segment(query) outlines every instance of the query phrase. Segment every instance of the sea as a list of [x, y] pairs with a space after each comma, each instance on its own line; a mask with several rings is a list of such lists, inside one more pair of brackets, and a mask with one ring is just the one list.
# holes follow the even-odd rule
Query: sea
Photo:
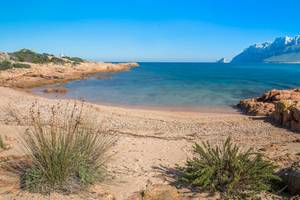
[[300, 64], [252, 64], [210, 63], [176, 63], [154, 62], [141, 62], [140, 66], [129, 71], [113, 73], [106, 73], [96, 74], [83, 80], [77, 80], [62, 84], [52, 86], [62, 86], [68, 89], [68, 93], [64, 94], [46, 94], [42, 91], [47, 87], [51, 86], [45, 86], [32, 89], [33, 93], [50, 98], [77, 99], [95, 103], [108, 105], [144, 108], [179, 110], [216, 110], [231, 109], [242, 99], [260, 96], [265, 92], [272, 89], [286, 89], [300, 87]]

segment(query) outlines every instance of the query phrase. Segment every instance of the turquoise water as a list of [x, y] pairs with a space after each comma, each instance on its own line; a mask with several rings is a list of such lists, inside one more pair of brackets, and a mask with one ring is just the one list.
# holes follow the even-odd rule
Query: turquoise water
[[[199, 107], [229, 107], [238, 103], [240, 99], [251, 97], [259, 96], [266, 91], [274, 88], [279, 89], [284, 89], [298, 87], [300, 86], [300, 65], [292, 64], [224, 64], [202, 63], [140, 63], [140, 67], [127, 72], [102, 74], [91, 77], [86, 80], [79, 80], [70, 82], [63, 85], [70, 91], [65, 96], [59, 96], [51, 94], [46, 96], [53, 98], [70, 98], [81, 99], [92, 102], [97, 102], [107, 104], [132, 106], [177, 107], [179, 108], [190, 107], [194, 108]], [[35, 88], [34, 92], [44, 95], [41, 88]]]

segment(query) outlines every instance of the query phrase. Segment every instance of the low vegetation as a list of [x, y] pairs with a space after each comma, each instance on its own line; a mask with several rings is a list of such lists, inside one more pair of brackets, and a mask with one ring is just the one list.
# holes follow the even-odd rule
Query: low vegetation
[[31, 68], [30, 63], [39, 64], [47, 64], [52, 63], [60, 65], [68, 64], [77, 65], [83, 62], [84, 62], [84, 60], [78, 57], [70, 57], [66, 56], [62, 57], [57, 57], [53, 55], [45, 53], [40, 54], [27, 49], [22, 49], [22, 50], [11, 53], [6, 54], [2, 54], [6, 56], [1, 56], [3, 57], [0, 61], [0, 70], [4, 70], [16, 68]]
[[67, 59], [68, 60], [73, 61], [75, 63], [80, 63], [84, 62], [84, 60], [78, 57], [72, 57], [64, 56], [63, 58]]
[[[29, 191], [34, 192], [49, 193], [53, 191], [69, 193], [84, 189], [88, 186], [103, 179], [106, 173], [105, 164], [109, 157], [107, 152], [114, 142], [114, 137], [110, 134], [100, 129], [100, 125], [96, 123], [94, 118], [90, 119], [90, 114], [86, 115], [82, 107], [76, 104], [72, 105], [71, 104], [66, 106], [56, 105], [50, 108], [45, 108], [50, 114], [42, 114], [43, 112], [37, 105], [33, 105], [30, 111], [30, 118], [25, 120], [31, 126], [27, 130], [24, 137], [25, 146], [32, 163], [26, 171], [23, 178], [25, 187]], [[19, 117], [18, 122], [23, 121]]]
[[42, 54], [36, 53], [30, 50], [26, 49], [22, 49], [22, 50], [11, 53], [9, 53], [10, 58], [15, 61], [20, 62], [24, 62], [40, 64], [44, 64], [52, 62], [60, 64], [65, 62], [64, 60], [53, 56], [53, 55], [48, 54], [44, 53]]
[[0, 136], [0, 149], [4, 149], [5, 147], [4, 142], [1, 135]]
[[19, 63], [13, 63], [9, 61], [3, 61], [1, 62], [0, 63], [0, 70], [4, 70], [16, 68], [30, 68], [31, 66], [27, 64]]
[[45, 64], [49, 63], [60, 64], [64, 64], [68, 63], [73, 64], [78, 64], [85, 61], [83, 59], [76, 57], [68, 57], [66, 56], [61, 58], [50, 54], [44, 53], [40, 54], [27, 49], [22, 49], [22, 50], [11, 53], [9, 53], [10, 58], [15, 61], [18, 62], [25, 62], [39, 64]]
[[222, 147], [217, 146], [213, 147], [208, 143], [204, 143], [201, 145], [195, 143], [194, 150], [194, 158], [187, 161], [186, 166], [177, 168], [183, 173], [179, 181], [211, 191], [217, 191], [222, 193], [226, 199], [243, 199], [249, 196], [251, 196], [258, 192], [270, 190], [272, 181], [279, 180], [279, 177], [274, 174], [275, 167], [269, 162], [264, 160], [262, 155], [253, 151], [252, 149], [242, 152], [239, 147], [233, 144], [229, 137], [225, 142]]

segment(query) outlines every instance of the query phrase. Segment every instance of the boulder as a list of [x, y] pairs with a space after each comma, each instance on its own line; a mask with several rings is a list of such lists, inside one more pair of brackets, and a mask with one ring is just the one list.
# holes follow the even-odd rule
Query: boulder
[[44, 93], [57, 93], [64, 94], [68, 92], [68, 90], [66, 88], [62, 87], [58, 87], [54, 88], [50, 88], [44, 89]]
[[280, 176], [285, 184], [288, 186], [288, 190], [291, 195], [295, 195], [300, 194], [300, 161], [299, 161], [297, 162], [296, 162], [290, 167], [281, 171], [280, 174]]
[[285, 110], [284, 112], [283, 110], [282, 117], [282, 124], [288, 127], [290, 126], [290, 122], [292, 119], [291, 111], [289, 110]]
[[273, 112], [270, 116], [271, 120], [276, 123], [281, 124], [282, 124], [282, 115], [281, 114], [277, 112]]
[[291, 108], [292, 113], [293, 117], [294, 120], [300, 122], [300, 102], [298, 103]]
[[295, 131], [300, 132], [300, 122], [295, 121], [291, 121], [290, 126], [291, 130]]
[[267, 116], [275, 110], [275, 108], [274, 104], [270, 103], [267, 103], [259, 102], [254, 99], [245, 99], [247, 100], [243, 100], [238, 104], [238, 108], [239, 108], [244, 112], [251, 115]]
[[300, 131], [300, 87], [295, 89], [287, 90], [272, 90], [266, 93], [260, 97], [256, 98], [241, 100], [239, 104], [237, 105], [244, 113], [252, 115], [263, 116], [269, 116], [272, 121], [278, 124], [294, 130], [295, 131]]

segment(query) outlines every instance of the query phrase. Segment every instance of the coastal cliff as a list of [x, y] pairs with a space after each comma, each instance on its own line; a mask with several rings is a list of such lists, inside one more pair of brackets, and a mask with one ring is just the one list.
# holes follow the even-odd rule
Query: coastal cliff
[[0, 86], [19, 88], [26, 88], [55, 83], [61, 83], [73, 80], [85, 78], [87, 76], [103, 72], [110, 72], [125, 71], [138, 66], [138, 63], [118, 63], [118, 64], [99, 62], [92, 62], [76, 57], [58, 57], [48, 54], [39, 54], [26, 49], [25, 49], [12, 53], [1, 53], [0, 58]]

